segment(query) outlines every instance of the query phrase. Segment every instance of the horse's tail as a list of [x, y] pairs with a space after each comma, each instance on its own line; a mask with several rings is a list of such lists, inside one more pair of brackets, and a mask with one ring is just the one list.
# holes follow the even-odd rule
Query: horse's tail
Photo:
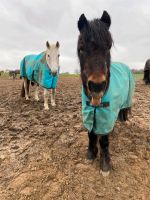
[[25, 97], [25, 91], [24, 84], [24, 80], [22, 83], [21, 96], [21, 97]]
[[30, 80], [27, 80], [27, 91], [29, 95], [29, 92]]
[[[24, 81], [26, 80], [23, 80], [21, 92], [21, 97], [25, 97], [25, 92]], [[28, 80], [27, 78], [27, 91], [29, 95], [29, 93], [30, 80]]]
[[22, 77], [26, 77], [26, 64], [25, 57], [21, 60], [20, 65], [20, 80]]

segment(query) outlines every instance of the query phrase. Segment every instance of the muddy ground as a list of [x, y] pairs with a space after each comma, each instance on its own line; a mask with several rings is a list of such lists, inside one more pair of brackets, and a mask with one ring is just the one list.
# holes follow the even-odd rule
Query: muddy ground
[[33, 87], [31, 90], [31, 98], [28, 102], [20, 98], [21, 80], [0, 79], [0, 200], [72, 200], [129, 200], [150, 200], [150, 87], [144, 85], [142, 81], [137, 82], [135, 97], [135, 102], [132, 113], [132, 118], [126, 123], [117, 123], [113, 132], [110, 137], [110, 150], [112, 158], [113, 169], [109, 177], [104, 177], [100, 174], [99, 165], [99, 157], [93, 162], [86, 160], [87, 140], [87, 135], [82, 125], [81, 110], [80, 85], [80, 79], [77, 77], [61, 77], [59, 81], [59, 85], [56, 98], [57, 106], [54, 108], [50, 106], [50, 111], [43, 111], [43, 92], [40, 88], [40, 101], [36, 102], [33, 98]]

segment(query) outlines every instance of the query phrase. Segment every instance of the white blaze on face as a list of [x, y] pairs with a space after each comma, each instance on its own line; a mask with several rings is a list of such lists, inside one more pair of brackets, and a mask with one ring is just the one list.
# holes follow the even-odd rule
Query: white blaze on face
[[55, 44], [49, 44], [49, 42], [46, 43], [47, 48], [46, 53], [46, 60], [49, 67], [53, 75], [57, 75], [56, 74], [58, 70], [59, 64], [59, 42], [58, 42]]

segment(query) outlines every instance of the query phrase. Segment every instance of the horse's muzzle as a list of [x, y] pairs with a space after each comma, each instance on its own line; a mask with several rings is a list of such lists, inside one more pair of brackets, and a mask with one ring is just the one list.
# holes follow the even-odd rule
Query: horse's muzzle
[[102, 92], [96, 93], [98, 92], [94, 93], [96, 92], [92, 92], [90, 96], [91, 96], [91, 102], [90, 102], [92, 106], [99, 106], [101, 103], [101, 99], [104, 93]]
[[91, 101], [91, 105], [94, 106], [99, 106], [101, 102], [101, 98], [94, 98], [92, 97]]
[[106, 85], [106, 81], [103, 81], [96, 83], [93, 81], [89, 80], [88, 83], [88, 88], [91, 98], [91, 102], [90, 102], [92, 106], [99, 106], [101, 102], [101, 99], [104, 94], [104, 92]]

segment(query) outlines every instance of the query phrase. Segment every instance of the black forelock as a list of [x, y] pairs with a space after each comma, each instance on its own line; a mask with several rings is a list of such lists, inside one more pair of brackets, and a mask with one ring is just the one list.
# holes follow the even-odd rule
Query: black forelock
[[99, 20], [101, 19], [95, 19], [91, 21], [88, 21], [88, 26], [84, 28], [81, 34], [84, 41], [85, 46], [86, 44], [90, 46], [90, 43], [95, 43], [97, 50], [100, 50], [105, 53], [107, 51], [111, 48], [113, 42], [111, 34], [108, 29], [108, 28], [104, 23]]

